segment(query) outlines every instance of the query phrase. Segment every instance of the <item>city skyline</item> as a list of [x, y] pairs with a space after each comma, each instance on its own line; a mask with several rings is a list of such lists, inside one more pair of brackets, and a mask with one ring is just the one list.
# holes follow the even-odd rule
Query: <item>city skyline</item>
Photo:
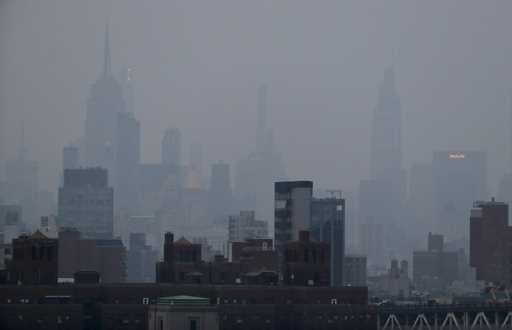
[[[263, 48], [277, 50], [275, 62], [268, 52], [242, 53], [230, 42], [239, 40], [238, 36], [225, 31], [235, 23], [229, 21], [215, 28], [214, 40], [239, 53], [226, 54], [209, 43], [183, 43], [183, 39], [197, 37], [202, 30], [193, 25], [197, 6], [180, 4], [172, 13], [176, 26], [167, 29], [156, 9], [169, 9], [168, 4], [143, 11], [135, 32], [130, 20], [134, 4], [129, 1], [121, 5], [114, 1], [109, 20], [114, 74], [129, 66], [133, 77], [135, 112], [142, 125], [142, 160], [155, 161], [159, 156], [157, 145], [163, 130], [170, 126], [179, 127], [183, 133], [184, 151], [193, 143], [204, 143], [206, 164], [222, 160], [234, 165], [253, 141], [253, 133], [241, 129], [256, 121], [254, 94], [259, 85], [267, 84], [269, 91], [270, 122], [280, 149], [290, 177], [314, 179], [320, 186], [327, 186], [331, 177], [353, 192], [370, 167], [369, 135], [360, 135], [371, 128], [371, 115], [378, 92], [378, 84], [386, 67], [393, 65], [403, 104], [404, 168], [417, 161], [429, 161], [433, 149], [487, 149], [487, 144], [495, 146], [489, 152], [490, 173], [503, 173], [509, 168], [508, 125], [510, 117], [507, 46], [495, 44], [502, 32], [502, 14], [509, 4], [482, 6], [473, 1], [459, 12], [461, 29], [454, 29], [449, 19], [456, 17], [453, 8], [434, 3], [416, 4], [394, 1], [383, 7], [365, 3], [345, 5], [318, 5], [312, 13], [321, 14], [330, 11], [328, 22], [339, 29], [346, 43], [330, 44], [320, 40], [316, 44], [324, 55], [313, 65], [304, 56], [290, 51], [301, 49], [293, 37], [301, 30], [294, 16], [287, 13], [291, 3], [281, 4], [272, 14], [255, 4], [250, 7], [258, 18], [269, 17], [271, 25], [261, 31], [272, 28], [291, 39], [293, 47], [287, 52], [276, 46], [276, 36], [242, 42], [252, 50]], [[73, 82], [74, 89], [65, 95], [66, 86], [36, 66], [37, 61], [47, 62], [46, 58], [36, 59], [27, 54], [23, 57], [10, 56], [22, 46], [13, 43], [13, 36], [31, 38], [25, 30], [2, 29], [9, 46], [0, 68], [29, 94], [37, 83], [43, 91], [22, 102], [4, 87], [3, 107], [9, 137], [25, 115], [27, 149], [40, 161], [42, 184], [46, 189], [53, 188], [59, 176], [55, 166], [61, 146], [79, 139], [88, 85], [97, 78], [97, 69], [102, 66], [106, 8], [92, 2], [90, 21], [85, 22], [78, 17], [73, 28], [83, 41], [78, 45], [71, 36], [65, 53], [62, 45], [46, 40], [63, 57], [58, 67], [50, 63], [46, 70], [66, 69], [61, 76]], [[351, 9], [361, 22], [350, 22], [364, 31], [369, 18], [367, 11], [374, 8], [379, 22], [397, 22], [370, 35], [370, 49], [363, 51], [357, 39], [340, 28], [347, 24], [335, 21], [335, 13], [346, 16], [346, 12], [333, 9]], [[322, 134], [309, 133], [298, 139], [288, 129], [288, 118], [296, 118], [300, 123], [311, 119], [308, 109], [318, 117], [325, 128]], [[428, 14], [442, 12], [440, 25], [430, 32], [425, 29], [427, 23], [423, 17], [406, 34], [402, 29], [417, 10]], [[39, 126], [56, 133], [60, 145], [53, 147], [45, 138], [35, 138]], [[26, 14], [24, 4], [3, 4], [6, 13]], [[243, 138], [236, 143], [226, 136], [213, 133], [229, 129]], [[55, 130], [50, 121], [55, 115], [70, 124]], [[443, 45], [452, 40], [461, 40], [459, 49], [449, 43], [445, 51], [433, 38], [439, 36]], [[153, 14], [161, 30], [140, 24]], [[19, 141], [15, 138], [8, 141], [8, 158], [12, 158]], [[471, 25], [478, 16], [490, 26], [485, 32], [479, 32], [479, 25]], [[233, 64], [241, 74], [227, 74], [226, 60], [236, 60]], [[277, 19], [282, 15], [298, 30], [284, 29]], [[485, 51], [500, 46], [504, 57], [497, 59]], [[224, 116], [232, 116], [242, 127], [225, 126]], [[41, 8], [41, 17], [46, 17], [59, 0]], [[496, 191], [499, 174], [489, 176], [491, 192]], [[484, 46], [473, 52], [466, 35], [475, 35], [473, 43]], [[27, 84], [26, 75], [11, 75], [15, 68], [32, 76], [33, 83]], [[301, 146], [311, 147], [311, 157], [302, 160]], [[202, 56], [201, 50], [216, 52], [215, 62]], [[465, 133], [480, 121], [482, 129], [468, 137]], [[258, 25], [251, 19], [242, 27], [245, 33]], [[487, 70], [485, 76], [496, 83], [483, 85], [481, 78], [483, 68]], [[324, 152], [331, 148], [343, 149], [343, 157]], [[54, 28], [44, 21], [39, 29], [51, 34]], [[349, 144], [350, 136], [357, 136], [361, 144], [358, 148]], [[326, 31], [326, 26], [311, 27], [310, 35]], [[216, 114], [208, 123], [195, 120], [208, 114]], [[146, 47], [155, 50], [149, 59], [141, 51]], [[216, 10], [211, 18], [198, 16], [206, 20], [225, 17]], [[416, 35], [424, 36], [421, 47], [411, 38]], [[164, 43], [156, 43], [164, 32], [171, 33]], [[452, 65], [465, 52], [465, 64]], [[2, 24], [12, 24], [14, 14], [9, 14]], [[321, 170], [311, 174], [307, 169], [318, 165]], [[349, 55], [354, 51], [362, 55], [358, 61]], [[39, 84], [43, 77], [56, 83]], [[246, 14], [237, 4], [231, 10]], [[42, 108], [29, 116], [29, 108]], [[69, 9], [71, 5], [58, 7], [62, 12]], [[481, 88], [473, 92], [472, 81]], [[52, 102], [42, 102], [42, 93]], [[261, 71], [250, 70], [250, 62]], [[177, 29], [179, 21], [187, 30]], [[394, 13], [399, 7], [405, 15]], [[303, 2], [298, 9], [309, 8]], [[79, 53], [79, 60], [69, 63]], [[302, 17], [304, 11], [299, 11], [296, 18]], [[453, 78], [445, 73], [454, 70]], [[432, 57], [437, 51], [444, 56]], [[436, 135], [428, 128], [436, 127]], [[204, 70], [218, 66], [218, 70]], [[498, 15], [492, 21], [487, 17]], [[326, 160], [319, 165], [317, 159]]]

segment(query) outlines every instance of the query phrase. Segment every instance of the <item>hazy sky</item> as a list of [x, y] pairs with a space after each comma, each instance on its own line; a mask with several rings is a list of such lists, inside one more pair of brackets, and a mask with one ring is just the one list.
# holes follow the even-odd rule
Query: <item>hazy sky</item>
[[253, 148], [256, 113], [256, 90], [259, 83], [268, 82], [271, 124], [291, 178], [313, 178], [319, 186], [352, 190], [360, 179], [368, 176], [369, 144], [372, 111], [376, 102], [378, 85], [387, 66], [394, 64], [403, 110], [404, 167], [408, 168], [411, 162], [429, 160], [433, 149], [456, 148], [488, 150], [492, 193], [497, 179], [508, 167], [510, 156], [510, 104], [512, 81], [512, 20], [512, 1], [502, 0], [415, 1], [409, 0], [213, 0], [0, 0], [0, 109], [8, 114], [1, 119], [11, 157], [20, 138], [19, 129], [24, 118], [27, 147], [31, 156], [41, 162], [44, 186], [53, 189], [57, 186], [62, 146], [82, 136], [88, 87], [97, 77], [101, 66], [105, 21], [110, 21], [113, 66], [116, 71], [125, 66], [134, 66], [136, 83], [136, 114], [142, 125], [143, 160], [158, 161], [161, 136], [167, 126], [181, 127], [185, 145], [201, 141], [209, 161], [224, 160], [233, 163]]

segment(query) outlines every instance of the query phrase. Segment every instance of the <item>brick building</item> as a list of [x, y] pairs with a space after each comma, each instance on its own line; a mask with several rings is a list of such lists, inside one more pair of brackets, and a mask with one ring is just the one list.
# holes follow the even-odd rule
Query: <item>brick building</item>
[[8, 276], [7, 281], [13, 283], [28, 284], [56, 284], [58, 271], [58, 241], [55, 239], [50, 239], [37, 230], [35, 233], [29, 236], [23, 235], [18, 238], [12, 240], [12, 258], [8, 263], [7, 267], [8, 271]]
[[470, 222], [470, 265], [476, 269], [476, 279], [482, 281], [508, 285], [512, 284], [512, 268], [510, 262], [512, 255], [512, 230], [508, 223], [508, 204], [500, 202], [496, 202], [494, 199], [489, 202], [475, 202], [471, 211]]
[[330, 245], [324, 242], [318, 242], [309, 240], [309, 231], [300, 231], [298, 240], [284, 243], [284, 259], [282, 267], [283, 271], [283, 285], [314, 286], [330, 286]]
[[126, 250], [120, 239], [83, 239], [78, 231], [71, 229], [65, 229], [59, 233], [59, 240], [60, 252], [58, 256], [59, 268], [59, 277], [64, 278], [73, 278], [74, 274], [79, 271], [88, 270], [97, 271], [101, 277], [101, 282], [106, 283], [115, 283], [124, 282], [126, 278]]

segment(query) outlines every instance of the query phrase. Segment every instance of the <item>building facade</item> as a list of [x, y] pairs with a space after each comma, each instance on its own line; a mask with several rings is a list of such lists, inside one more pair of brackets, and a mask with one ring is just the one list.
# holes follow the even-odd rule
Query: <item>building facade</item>
[[59, 246], [57, 239], [50, 239], [37, 230], [35, 233], [29, 236], [25, 235], [20, 236], [12, 241], [12, 258], [8, 262], [7, 266], [8, 272], [8, 277], [7, 281], [11, 283], [17, 283], [21, 285], [32, 285], [57, 284]]
[[64, 181], [63, 186], [59, 188], [58, 205], [58, 215], [59, 227], [64, 228], [75, 228], [82, 234], [84, 238], [99, 239], [109, 239], [113, 237], [114, 198], [114, 193], [112, 188], [108, 186], [108, 173], [106, 169], [100, 168], [81, 168], [79, 169], [68, 169], [64, 170]]
[[286, 242], [299, 240], [299, 231], [309, 231], [312, 211], [311, 207], [312, 203], [312, 199], [313, 181], [282, 181], [275, 183], [274, 187], [275, 193], [275, 211], [274, 232], [275, 238], [274, 243], [276, 249], [279, 253]]
[[230, 242], [239, 241], [243, 241], [247, 239], [260, 239], [267, 238], [269, 234], [268, 231], [268, 224], [266, 221], [260, 220], [255, 219], [255, 211], [240, 211], [239, 215], [233, 215], [229, 216], [228, 239]]
[[345, 199], [333, 197], [331, 198], [313, 199], [312, 204], [311, 231], [312, 239], [328, 243], [330, 247], [330, 273], [331, 286], [344, 286], [343, 275], [343, 265], [345, 253]]
[[508, 204], [492, 200], [488, 202], [475, 202], [474, 206], [471, 210], [470, 223], [470, 265], [476, 269], [476, 279], [498, 285], [505, 285], [509, 286], [512, 282], [512, 269], [510, 262], [512, 256], [512, 252], [510, 244], [512, 237], [512, 230], [508, 223]]

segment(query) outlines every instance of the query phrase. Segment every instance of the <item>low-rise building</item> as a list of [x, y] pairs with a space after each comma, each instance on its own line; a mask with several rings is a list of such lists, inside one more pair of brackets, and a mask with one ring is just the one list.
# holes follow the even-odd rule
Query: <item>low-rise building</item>
[[39, 231], [29, 236], [25, 235], [20, 236], [12, 241], [12, 259], [7, 263], [8, 275], [7, 282], [27, 285], [32, 284], [56, 284], [58, 271], [58, 240], [48, 238]]
[[426, 251], [413, 251], [413, 280], [416, 288], [420, 290], [430, 291], [434, 290], [443, 291], [456, 280], [458, 279], [458, 252], [454, 251], [445, 251], [444, 246], [444, 236], [442, 235], [429, 233], [428, 238], [428, 246]]
[[170, 329], [177, 330], [198, 330], [202, 329], [215, 330], [219, 329], [219, 315], [217, 305], [211, 305], [209, 299], [200, 297], [181, 295], [180, 296], [162, 297], [157, 300], [156, 304], [149, 306], [148, 311], [148, 330]]

